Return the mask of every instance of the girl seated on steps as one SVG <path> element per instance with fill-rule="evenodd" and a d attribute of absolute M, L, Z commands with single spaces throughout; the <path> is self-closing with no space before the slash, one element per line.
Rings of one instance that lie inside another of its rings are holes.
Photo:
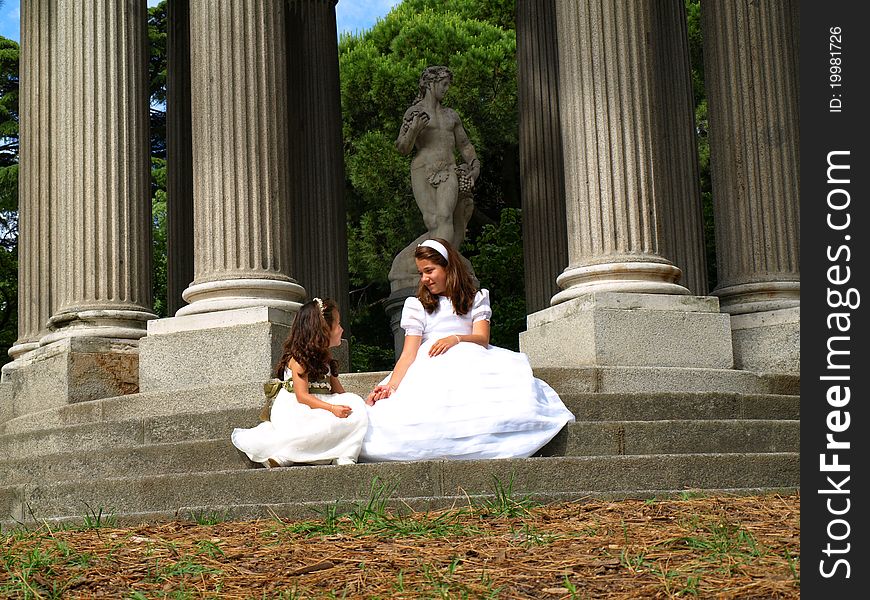
<path fill-rule="evenodd" d="M 489 345 L 491 309 L 487 290 L 476 290 L 470 274 L 460 256 L 446 240 L 436 238 L 425 241 L 416 248 L 415 261 L 421 275 L 417 295 L 406 300 L 400 323 L 405 332 L 404 349 L 392 373 L 368 395 L 369 425 L 360 456 L 360 461 L 386 461 L 528 457 L 545 445 L 574 417 L 549 385 L 533 376 L 527 355 Z"/>
<path fill-rule="evenodd" d="M 271 467 L 295 464 L 351 464 L 356 462 L 367 427 L 367 413 L 362 397 L 346 392 L 339 381 L 336 361 L 331 357 L 330 348 L 340 345 L 343 331 L 337 306 L 333 300 L 315 298 L 301 307 L 294 320 L 281 357 L 275 368 L 275 376 L 283 381 L 274 383 L 271 406 L 268 401 L 261 414 L 262 423 L 251 429 L 236 428 L 232 433 L 232 443 L 253 461 Z"/>

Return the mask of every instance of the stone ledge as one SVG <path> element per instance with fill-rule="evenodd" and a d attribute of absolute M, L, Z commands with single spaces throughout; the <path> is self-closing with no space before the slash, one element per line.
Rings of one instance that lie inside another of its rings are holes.
<path fill-rule="evenodd" d="M 529 357 L 533 367 L 636 366 L 729 369 L 734 365 L 729 315 L 718 312 L 718 300 L 712 297 L 626 293 L 591 293 L 527 316 L 528 329 L 520 334 L 520 347 Z"/>

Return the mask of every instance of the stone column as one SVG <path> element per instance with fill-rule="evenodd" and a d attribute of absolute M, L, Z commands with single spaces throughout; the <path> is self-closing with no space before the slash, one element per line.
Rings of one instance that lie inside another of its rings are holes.
<path fill-rule="evenodd" d="M 682 233 L 696 224 L 700 231 L 700 207 L 688 69 L 685 16 L 681 0 L 622 2 L 618 0 L 556 2 L 556 16 L 559 50 L 559 101 L 564 157 L 569 265 L 556 280 L 562 290 L 552 298 L 553 307 L 528 316 L 528 331 L 521 335 L 521 347 L 539 365 L 629 365 L 731 368 L 733 362 L 727 316 L 721 315 L 715 298 L 688 296 L 690 290 L 679 282 L 682 272 L 675 262 L 689 262 L 689 270 L 704 271 L 695 264 L 703 257 L 701 244 Z"/>
<path fill-rule="evenodd" d="M 18 369 L 3 374 L 15 389 L 14 412 L 18 415 L 59 405 L 138 391 L 138 341 L 145 333 L 146 321 L 151 318 L 151 221 L 148 114 L 146 8 L 145 0 L 124 2 L 60 0 L 26 5 L 26 9 L 53 7 L 57 26 L 50 34 L 53 60 L 49 92 L 53 107 L 45 130 L 40 132 L 51 145 L 48 170 L 39 185 L 50 185 L 51 221 L 56 229 L 45 231 L 57 252 L 44 267 L 51 275 L 49 331 L 40 340 L 40 349 L 31 351 Z M 36 158 L 25 153 L 22 170 L 26 172 Z"/>
<path fill-rule="evenodd" d="M 285 20 L 286 2 L 279 0 L 228 3 L 217 0 L 194 0 L 190 5 L 191 76 L 194 219 L 194 280 L 182 295 L 189 305 L 177 311 L 178 316 L 268 305 L 290 312 L 297 310 L 306 292 L 290 275 L 289 154 Z"/>
<path fill-rule="evenodd" d="M 55 289 L 52 283 L 52 250 L 57 247 L 55 222 L 52 218 L 53 198 L 56 194 L 53 166 L 53 150 L 52 135 L 58 104 L 51 99 L 56 88 L 54 79 L 57 75 L 57 66 L 54 61 L 57 50 L 57 12 L 55 3 L 42 0 L 24 0 L 21 5 L 20 112 L 20 135 L 18 283 L 18 338 L 8 353 L 14 360 L 39 347 L 39 341 L 47 332 L 48 319 L 52 315 Z"/>
<path fill-rule="evenodd" d="M 264 0 L 257 2 L 226 2 L 222 0 L 191 0 L 190 5 L 191 94 L 194 239 L 194 279 L 182 296 L 189 304 L 179 309 L 174 317 L 150 323 L 148 338 L 143 342 L 140 373 L 142 390 L 171 389 L 193 385 L 266 379 L 286 337 L 293 317 L 307 293 L 291 275 L 292 229 L 290 215 L 290 140 L 288 124 L 287 0 Z"/>
<path fill-rule="evenodd" d="M 167 230 L 168 243 L 167 270 L 167 306 L 169 315 L 174 315 L 185 303 L 181 295 L 194 278 L 193 178 L 192 173 L 190 73 L 189 0 L 172 0 L 168 2 L 167 25 L 167 125 L 166 129 L 167 147 Z"/>
<path fill-rule="evenodd" d="M 800 244 L 799 167 L 798 3 L 791 1 L 709 1 L 702 6 L 706 79 L 709 107 L 711 160 L 717 248 L 718 285 L 715 291 L 725 311 L 733 315 L 735 357 L 740 367 L 760 370 L 799 371 Z"/>
<path fill-rule="evenodd" d="M 517 43 L 520 156 L 523 220 L 523 239 L 526 309 L 530 313 L 546 308 L 559 289 L 555 279 L 568 264 L 563 156 L 558 107 L 558 45 L 556 37 L 555 0 L 517 0 Z"/>
<path fill-rule="evenodd" d="M 61 276 L 62 292 L 56 312 L 49 321 L 52 331 L 42 343 L 75 336 L 133 339 L 145 336 L 145 321 L 155 316 L 151 312 L 151 221 L 147 64 L 146 5 L 144 0 L 121 3 L 106 0 L 84 3 L 61 0 L 58 4 L 66 41 L 65 84 L 56 133 L 66 137 L 65 180 L 60 192 L 59 236 L 63 247 Z"/>
<path fill-rule="evenodd" d="M 310 296 L 331 297 L 337 301 L 349 336 L 348 260 L 347 251 L 347 220 L 344 194 L 345 184 L 335 6 L 337 0 L 290 0 L 287 31 L 290 152 L 292 274 L 305 283 Z"/>

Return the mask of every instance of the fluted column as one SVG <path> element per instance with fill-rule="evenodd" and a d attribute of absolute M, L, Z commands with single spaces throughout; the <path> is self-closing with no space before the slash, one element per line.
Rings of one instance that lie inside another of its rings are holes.
<path fill-rule="evenodd" d="M 341 314 L 349 316 L 348 282 L 347 223 L 344 193 L 345 185 L 337 40 L 335 9 L 336 0 L 291 0 L 289 4 L 288 39 L 290 156 L 292 273 L 314 295 L 334 298 L 338 303 Z"/>
<path fill-rule="evenodd" d="M 556 281 L 562 289 L 552 300 L 553 305 L 590 292 L 606 291 L 685 294 L 690 291 L 679 283 L 682 271 L 673 262 L 698 254 L 699 249 L 684 250 L 691 245 L 680 241 L 677 231 L 696 219 L 688 214 L 700 210 L 693 145 L 687 142 L 692 133 L 691 103 L 687 101 L 685 28 L 680 0 L 623 2 L 615 0 L 558 1 L 556 5 L 559 48 L 560 110 L 564 152 L 569 265 Z"/>
<path fill-rule="evenodd" d="M 652 83 L 655 87 L 655 107 L 663 113 L 656 118 L 657 133 L 654 138 L 663 155 L 658 162 L 661 196 L 664 206 L 661 220 L 662 226 L 663 254 L 683 271 L 679 283 L 695 295 L 706 296 L 709 292 L 707 278 L 706 258 L 695 121 L 685 2 L 665 2 L 659 4 L 653 12 L 653 31 L 660 33 L 655 60 L 658 66 Z"/>
<path fill-rule="evenodd" d="M 718 284 L 714 294 L 719 296 L 723 310 L 732 314 L 751 313 L 800 306 L 799 230 L 800 226 L 799 198 L 798 5 L 791 1 L 707 0 L 702 6 L 704 33 L 705 72 L 709 109 L 711 161 L 716 233 Z"/>
<path fill-rule="evenodd" d="M 52 210 L 53 198 L 56 194 L 55 181 L 53 177 L 52 138 L 57 102 L 52 102 L 52 94 L 56 92 L 55 78 L 58 71 L 54 61 L 57 50 L 57 12 L 55 3 L 43 0 L 24 0 L 21 5 L 20 104 L 20 137 L 18 283 L 18 339 L 9 351 L 10 357 L 17 358 L 39 347 L 39 341 L 47 332 L 48 319 L 52 315 L 55 289 L 52 283 L 52 249 L 57 247 Z"/>
<path fill-rule="evenodd" d="M 306 291 L 290 277 L 289 150 L 287 95 L 286 1 L 230 2 L 219 0 L 195 0 L 190 3 L 191 80 L 194 221 L 194 281 L 182 295 L 189 304 L 176 312 L 178 316 L 259 306 L 278 308 L 291 312 L 297 310 Z"/>
<path fill-rule="evenodd" d="M 550 300 L 558 291 L 556 278 L 568 264 L 562 143 L 558 110 L 558 46 L 556 37 L 555 0 L 517 0 L 517 42 L 520 155 L 523 219 L 523 238 L 526 308 L 530 314 L 549 306 Z"/>
<path fill-rule="evenodd" d="M 191 128 L 189 13 L 189 0 L 170 0 L 168 4 L 167 23 L 167 125 L 166 129 L 167 153 L 167 305 L 169 315 L 174 315 L 184 304 L 182 293 L 194 279 L 193 238 L 194 240 Z"/>
<path fill-rule="evenodd" d="M 42 339 L 42 344 L 63 338 L 80 336 L 137 339 L 145 334 L 145 321 L 155 315 L 151 314 L 151 225 L 147 64 L 146 5 L 145 0 L 79 2 L 71 0 L 58 0 L 59 36 L 64 58 L 57 102 L 60 108 L 52 133 L 65 151 L 54 165 L 62 172 L 58 194 L 58 234 L 60 247 L 58 276 L 59 304 L 49 323 L 53 332 Z"/>

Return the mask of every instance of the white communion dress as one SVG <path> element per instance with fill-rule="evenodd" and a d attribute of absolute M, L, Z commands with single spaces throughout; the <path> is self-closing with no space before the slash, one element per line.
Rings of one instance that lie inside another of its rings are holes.
<path fill-rule="evenodd" d="M 472 342 L 460 342 L 436 357 L 428 357 L 429 348 L 438 339 L 455 334 L 471 334 L 473 322 L 491 319 L 488 290 L 481 290 L 476 294 L 472 309 L 465 315 L 456 315 L 449 297 L 439 297 L 439 307 L 429 315 L 416 297 L 407 298 L 403 309 L 401 325 L 407 335 L 423 336 L 422 343 L 414 361 L 394 393 L 368 408 L 369 424 L 359 461 L 402 461 L 448 459 L 458 460 L 529 457 L 553 438 L 574 416 L 548 384 L 534 377 L 526 354 L 492 346 L 484 347 Z"/>
<path fill-rule="evenodd" d="M 352 464 L 357 460 L 368 423 L 366 405 L 358 395 L 350 393 L 332 394 L 326 379 L 309 383 L 309 391 L 328 403 L 349 406 L 353 412 L 346 418 L 339 418 L 327 410 L 312 408 L 298 401 L 292 390 L 292 376 L 290 370 L 285 368 L 284 381 L 272 403 L 269 419 L 250 429 L 235 428 L 231 436 L 233 444 L 253 461 L 269 466 L 270 459 L 281 466 L 296 464 Z"/>

